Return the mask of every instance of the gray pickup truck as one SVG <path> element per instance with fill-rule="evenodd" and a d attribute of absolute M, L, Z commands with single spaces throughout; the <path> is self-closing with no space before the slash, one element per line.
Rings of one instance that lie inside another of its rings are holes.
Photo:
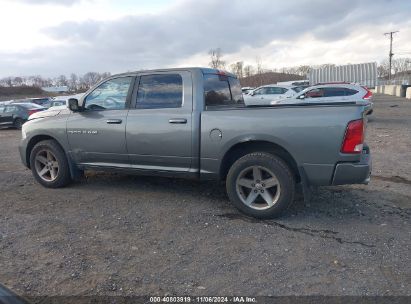
<path fill-rule="evenodd" d="M 129 173 L 225 181 L 228 195 L 233 204 L 245 214 L 260 218 L 276 217 L 293 202 L 296 184 L 301 182 L 305 194 L 310 186 L 367 183 L 370 177 L 371 161 L 369 150 L 364 144 L 364 135 L 366 123 L 363 106 L 349 102 L 334 104 L 304 104 L 246 107 L 243 101 L 239 80 L 232 74 L 209 68 L 180 68 L 127 73 L 109 77 L 90 89 L 80 100 L 70 99 L 68 108 L 44 112 L 33 116 L 23 125 L 20 152 L 24 165 L 31 169 L 36 180 L 45 187 L 55 188 L 65 186 L 72 180 L 82 176 L 85 169 L 117 170 Z"/>

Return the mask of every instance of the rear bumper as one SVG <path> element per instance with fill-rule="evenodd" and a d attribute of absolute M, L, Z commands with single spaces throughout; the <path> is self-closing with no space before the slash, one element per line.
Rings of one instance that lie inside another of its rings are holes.
<path fill-rule="evenodd" d="M 372 161 L 370 151 L 367 145 L 362 152 L 360 161 L 357 163 L 338 163 L 335 169 L 332 181 L 332 185 L 357 184 L 369 184 L 372 167 Z"/>

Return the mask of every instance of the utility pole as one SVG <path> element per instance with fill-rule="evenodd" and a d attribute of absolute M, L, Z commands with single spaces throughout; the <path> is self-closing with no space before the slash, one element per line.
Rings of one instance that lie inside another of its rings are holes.
<path fill-rule="evenodd" d="M 394 55 L 392 51 L 393 35 L 394 34 L 400 31 L 392 31 L 390 32 L 384 33 L 385 36 L 389 35 L 390 37 L 390 43 L 389 60 L 389 80 L 391 80 L 392 61 L 392 59 L 393 55 Z"/>

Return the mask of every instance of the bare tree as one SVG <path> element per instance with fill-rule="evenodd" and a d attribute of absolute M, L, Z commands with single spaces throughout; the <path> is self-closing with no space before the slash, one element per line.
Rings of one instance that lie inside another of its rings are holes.
<path fill-rule="evenodd" d="M 389 71 L 389 64 L 388 60 L 383 60 L 379 66 L 378 64 L 377 71 L 377 76 L 381 78 L 383 78 L 388 77 Z"/>
<path fill-rule="evenodd" d="M 243 73 L 243 62 L 241 61 L 237 62 L 236 62 L 230 65 L 230 71 L 234 74 L 239 78 L 243 78 L 244 74 Z"/>
<path fill-rule="evenodd" d="M 407 71 L 409 70 L 411 66 L 410 67 L 411 58 L 397 58 L 392 61 L 392 67 L 394 74 L 395 74 Z"/>
<path fill-rule="evenodd" d="M 264 81 L 263 79 L 263 75 L 262 75 L 264 71 L 263 70 L 261 58 L 262 57 L 258 56 L 256 58 L 256 71 L 257 79 L 259 83 L 259 85 L 262 85 Z"/>
<path fill-rule="evenodd" d="M 23 84 L 23 80 L 22 77 L 15 77 L 13 81 L 15 86 L 20 86 Z"/>
<path fill-rule="evenodd" d="M 249 77 L 253 75 L 254 75 L 254 68 L 250 65 L 248 65 L 244 67 L 244 73 L 245 77 Z"/>
<path fill-rule="evenodd" d="M 209 62 L 210 67 L 217 69 L 221 69 L 225 68 L 225 61 L 222 60 L 222 56 L 223 56 L 220 48 L 216 48 L 218 49 L 211 49 L 209 50 L 210 60 L 211 58 L 210 64 Z"/>
<path fill-rule="evenodd" d="M 78 85 L 78 77 L 75 73 L 71 73 L 69 83 L 69 87 L 70 91 L 77 91 Z"/>
<path fill-rule="evenodd" d="M 296 74 L 303 76 L 306 76 L 311 69 L 311 66 L 307 65 L 300 65 L 296 70 Z"/>
<path fill-rule="evenodd" d="M 68 83 L 67 79 L 65 75 L 60 75 L 56 80 L 56 84 L 59 86 L 67 86 L 68 84 Z"/>
<path fill-rule="evenodd" d="M 7 77 L 3 79 L 3 83 L 4 82 L 6 86 L 11 87 L 12 87 L 13 81 L 12 82 L 12 77 Z"/>
<path fill-rule="evenodd" d="M 88 88 L 95 84 L 102 79 L 99 73 L 93 72 L 88 72 L 82 77 L 85 84 Z"/>

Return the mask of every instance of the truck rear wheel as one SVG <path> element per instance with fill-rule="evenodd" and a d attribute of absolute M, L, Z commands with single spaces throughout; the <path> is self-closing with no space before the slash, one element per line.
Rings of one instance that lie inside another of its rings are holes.
<path fill-rule="evenodd" d="M 31 169 L 36 180 L 42 185 L 49 188 L 55 188 L 62 187 L 71 182 L 70 170 L 66 156 L 62 148 L 53 140 L 45 140 L 36 144 L 32 150 L 30 156 L 30 163 Z"/>
<path fill-rule="evenodd" d="M 271 154 L 262 152 L 255 152 L 246 155 L 237 160 L 231 167 L 227 175 L 226 186 L 228 195 L 232 203 L 242 212 L 249 216 L 260 218 L 271 218 L 279 216 L 283 211 L 287 209 L 294 200 L 295 188 L 295 182 L 293 173 L 281 158 Z"/>

